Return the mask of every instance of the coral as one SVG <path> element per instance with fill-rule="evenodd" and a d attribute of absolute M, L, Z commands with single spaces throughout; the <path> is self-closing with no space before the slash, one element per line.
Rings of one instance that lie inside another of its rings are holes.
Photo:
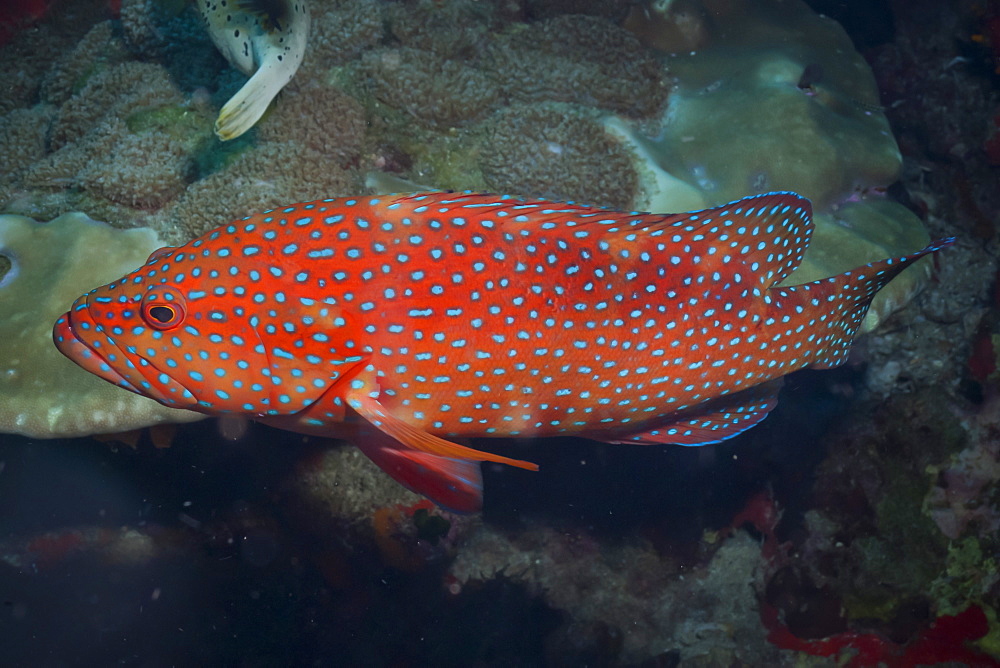
<path fill-rule="evenodd" d="M 927 495 L 924 503 L 927 511 L 941 532 L 951 540 L 957 540 L 971 529 L 980 535 L 995 535 L 1000 528 L 1000 447 L 996 435 L 1000 429 L 1000 398 L 994 396 L 989 399 L 970 422 L 971 442 L 968 447 L 952 455 L 948 461 L 930 469 L 935 474 L 936 482 Z"/>
<path fill-rule="evenodd" d="M 104 156 L 104 160 L 90 164 L 79 173 L 79 182 L 84 188 L 94 194 L 127 206 L 141 208 L 159 208 L 182 193 L 187 183 L 191 169 L 190 162 L 182 144 L 172 139 L 168 134 L 156 132 L 144 132 L 140 134 L 131 134 L 123 127 L 114 132 L 121 138 L 115 145 L 113 156 Z"/>
<path fill-rule="evenodd" d="M 0 281 L 0 336 L 3 340 L 0 380 L 0 430 L 42 438 L 128 430 L 167 421 L 180 422 L 202 419 L 199 414 L 165 408 L 152 400 L 124 391 L 86 372 L 62 356 L 52 345 L 51 324 L 86 287 L 102 284 L 143 263 L 150 252 L 161 245 L 155 233 L 147 229 L 119 231 L 79 213 L 66 214 L 44 225 L 17 215 L 0 215 L 0 254 L 8 258 L 12 265 Z"/>
<path fill-rule="evenodd" d="M 525 9 L 528 15 L 534 19 L 550 18 L 566 14 L 572 14 L 598 16 L 617 24 L 624 18 L 633 4 L 627 0 L 526 0 Z"/>
<path fill-rule="evenodd" d="M 302 147 L 293 142 L 269 141 L 261 144 L 258 148 L 237 153 L 228 164 L 191 184 L 182 195 L 160 211 L 152 222 L 164 231 L 165 238 L 174 243 L 183 243 L 215 226 L 258 211 L 295 201 L 306 201 L 320 197 L 335 197 L 355 192 L 362 186 L 356 171 L 340 168 L 329 156 L 314 149 Z"/>
<path fill-rule="evenodd" d="M 606 127 L 636 151 L 642 189 L 633 206 L 642 210 L 681 211 L 717 205 L 752 192 L 792 190 L 813 200 L 817 233 L 801 268 L 786 283 L 802 283 L 809 277 L 831 276 L 872 261 L 873 255 L 898 256 L 924 244 L 928 238 L 919 219 L 903 207 L 883 200 L 883 189 L 897 179 L 902 160 L 881 107 L 872 73 L 839 24 L 814 14 L 802 1 L 789 2 L 738 3 L 712 15 L 704 45 L 696 51 L 668 54 L 666 64 L 677 83 L 669 98 L 657 134 L 650 135 L 618 118 L 608 119 Z M 909 271 L 874 303 L 865 327 L 870 329 L 913 294 L 926 276 L 926 269 Z"/>
<path fill-rule="evenodd" d="M 128 62 L 107 69 L 89 78 L 82 89 L 61 106 L 52 130 L 50 140 L 52 149 L 58 149 L 82 138 L 103 118 L 122 118 L 139 109 L 147 107 L 182 103 L 184 99 L 169 74 L 162 66 L 150 63 Z"/>
<path fill-rule="evenodd" d="M 995 532 L 987 531 L 993 534 L 983 541 L 970 536 L 949 545 L 948 554 L 945 571 L 930 585 L 929 593 L 937 603 L 938 610 L 943 614 L 958 614 L 967 607 L 969 601 L 981 601 L 1000 581 L 1000 574 L 997 569 Z"/>
<path fill-rule="evenodd" d="M 399 506 L 412 506 L 423 501 L 422 497 L 405 489 L 385 474 L 355 447 L 337 447 L 324 449 L 313 458 L 303 462 L 293 479 L 289 492 L 296 498 L 300 513 L 307 517 L 312 516 L 330 519 L 348 524 L 367 523 L 378 508 L 395 508 Z"/>
<path fill-rule="evenodd" d="M 31 108 L 15 109 L 0 117 L 0 155 L 4 156 L 4 167 L 0 175 L 0 182 L 9 181 L 45 155 L 45 145 L 46 133 L 54 115 L 54 108 L 47 105 L 38 105 Z"/>
<path fill-rule="evenodd" d="M 258 131 L 258 139 L 262 142 L 292 142 L 308 150 L 321 154 L 331 160 L 334 166 L 345 169 L 357 160 L 366 133 L 366 122 L 363 108 L 355 99 L 328 85 L 311 84 L 292 91 L 287 91 L 276 103 L 268 117 L 268 122 L 261 125 Z"/>
<path fill-rule="evenodd" d="M 531 526 L 511 536 L 486 525 L 469 537 L 449 571 L 460 583 L 493 578 L 502 573 L 542 593 L 550 606 L 568 613 L 576 624 L 597 625 L 622 638 L 621 654 L 614 663 L 635 663 L 671 650 L 693 665 L 775 664 L 777 652 L 765 642 L 764 631 L 757 622 L 757 601 L 753 589 L 761 585 L 761 556 L 759 544 L 741 531 L 719 542 L 706 566 L 678 569 L 642 542 L 619 545 L 601 545 L 585 534 Z"/>
<path fill-rule="evenodd" d="M 507 95 L 516 100 L 528 103 L 543 101 L 571 102 L 616 112 L 628 117 L 645 117 L 660 111 L 668 94 L 661 66 L 633 35 L 599 18 L 574 14 L 518 26 L 500 35 L 490 49 L 484 62 Z"/>
<path fill-rule="evenodd" d="M 431 52 L 446 60 L 473 60 L 503 27 L 508 17 L 504 15 L 505 8 L 499 3 L 484 3 L 473 0 L 458 0 L 442 4 L 433 0 L 419 0 L 411 3 L 397 3 L 390 5 L 386 12 L 386 22 L 392 36 L 406 47 Z"/>
<path fill-rule="evenodd" d="M 314 3 L 308 51 L 301 67 L 300 77 L 309 78 L 313 72 L 321 73 L 330 68 L 347 64 L 380 41 L 383 35 L 382 4 L 372 0 L 360 0 L 340 3 L 335 8 L 323 3 Z"/>
<path fill-rule="evenodd" d="M 479 156 L 479 160 L 486 186 L 489 190 L 572 200 L 627 210 L 636 193 L 637 177 L 628 154 L 604 133 L 599 123 L 586 115 L 556 105 L 534 106 L 515 105 L 496 114 L 487 125 L 487 136 Z"/>
<path fill-rule="evenodd" d="M 42 99 L 51 104 L 62 105 L 72 96 L 80 91 L 86 83 L 88 78 L 99 72 L 124 61 L 128 55 L 122 43 L 114 34 L 114 29 L 111 21 L 104 21 L 95 25 L 72 50 L 65 54 L 50 68 L 42 82 L 40 94 Z"/>
<path fill-rule="evenodd" d="M 373 93 L 378 100 L 390 106 L 404 111 L 423 123 L 435 128 L 449 128 L 480 118 L 496 105 L 499 98 L 497 89 L 484 72 L 458 61 L 446 59 L 429 51 L 404 47 L 399 49 L 381 50 L 370 54 L 365 61 L 367 71 L 372 79 Z"/>
<path fill-rule="evenodd" d="M 43 21 L 36 23 L 29 29 L 20 29 L 9 43 L 0 43 L 0 78 L 3 82 L 3 94 L 0 98 L 0 115 L 15 108 L 29 106 L 37 101 L 40 85 L 46 72 L 52 65 L 53 55 L 71 51 L 84 32 L 91 27 L 97 14 L 88 5 L 100 0 L 83 0 L 70 6 L 60 6 L 58 11 L 49 12 Z M 11 4 L 21 8 L 26 3 L 6 3 L 4 7 Z"/>

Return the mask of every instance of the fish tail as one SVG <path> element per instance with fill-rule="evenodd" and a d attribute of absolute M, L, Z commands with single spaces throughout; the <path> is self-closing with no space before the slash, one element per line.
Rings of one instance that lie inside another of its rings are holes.
<path fill-rule="evenodd" d="M 808 365 L 812 369 L 836 368 L 845 362 L 852 343 L 876 294 L 901 272 L 921 258 L 953 244 L 954 237 L 936 241 L 919 251 L 908 255 L 878 261 L 834 277 L 799 286 L 779 289 L 776 301 L 780 301 L 795 292 L 804 303 L 804 311 L 809 317 L 805 330 L 817 335 L 812 345 L 819 353 Z"/>

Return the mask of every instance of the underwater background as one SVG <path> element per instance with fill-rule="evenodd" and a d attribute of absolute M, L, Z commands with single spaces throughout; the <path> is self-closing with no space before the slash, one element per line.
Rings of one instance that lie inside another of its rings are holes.
<path fill-rule="evenodd" d="M 878 2 L 694 0 L 667 2 L 528 0 L 311 0 L 309 37 L 299 69 L 253 128 L 224 143 L 212 132 L 220 109 L 248 80 L 219 53 L 199 12 L 182 0 L 57 0 L 0 7 L 0 634 L 8 665 L 646 665 L 996 665 L 1000 655 L 1000 484 L 1000 302 L 996 287 L 1000 201 L 1000 2 Z M 762 425 L 722 444 L 701 447 L 605 445 L 582 439 L 493 440 L 475 445 L 540 464 L 536 473 L 485 463 L 485 510 L 472 516 L 446 512 L 400 487 L 351 446 L 232 420 L 205 420 L 129 395 L 70 365 L 51 344 L 51 323 L 80 294 L 135 267 L 156 247 L 185 241 L 227 221 L 296 201 L 420 188 L 471 189 L 660 212 L 695 210 L 770 190 L 795 190 L 815 203 L 817 235 L 791 285 L 920 248 L 931 238 L 957 236 L 956 246 L 908 271 L 880 295 L 845 367 L 788 376 L 778 406 Z"/>

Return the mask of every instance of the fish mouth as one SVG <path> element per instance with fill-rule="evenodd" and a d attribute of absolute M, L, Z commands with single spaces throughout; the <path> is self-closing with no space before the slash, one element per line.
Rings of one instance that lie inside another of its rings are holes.
<path fill-rule="evenodd" d="M 103 326 L 93 320 L 88 311 L 88 295 L 78 298 L 70 310 L 59 317 L 53 327 L 53 341 L 58 350 L 78 366 L 110 383 L 136 394 L 150 398 L 166 406 L 180 408 L 190 407 L 196 403 L 189 392 L 171 377 L 166 388 L 172 390 L 165 394 L 160 388 L 163 384 L 161 373 L 129 348 L 123 347 L 107 334 Z"/>

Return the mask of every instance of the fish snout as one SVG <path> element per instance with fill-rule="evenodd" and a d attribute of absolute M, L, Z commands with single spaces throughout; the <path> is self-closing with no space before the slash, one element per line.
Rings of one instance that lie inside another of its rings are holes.
<path fill-rule="evenodd" d="M 72 309 L 59 317 L 53 327 L 53 342 L 61 353 L 83 369 L 105 380 L 135 393 L 140 393 L 130 382 L 114 369 L 107 359 L 98 350 L 102 344 L 92 342 L 87 339 L 101 337 L 99 329 L 87 313 L 87 304 L 83 296 L 74 303 Z"/>

